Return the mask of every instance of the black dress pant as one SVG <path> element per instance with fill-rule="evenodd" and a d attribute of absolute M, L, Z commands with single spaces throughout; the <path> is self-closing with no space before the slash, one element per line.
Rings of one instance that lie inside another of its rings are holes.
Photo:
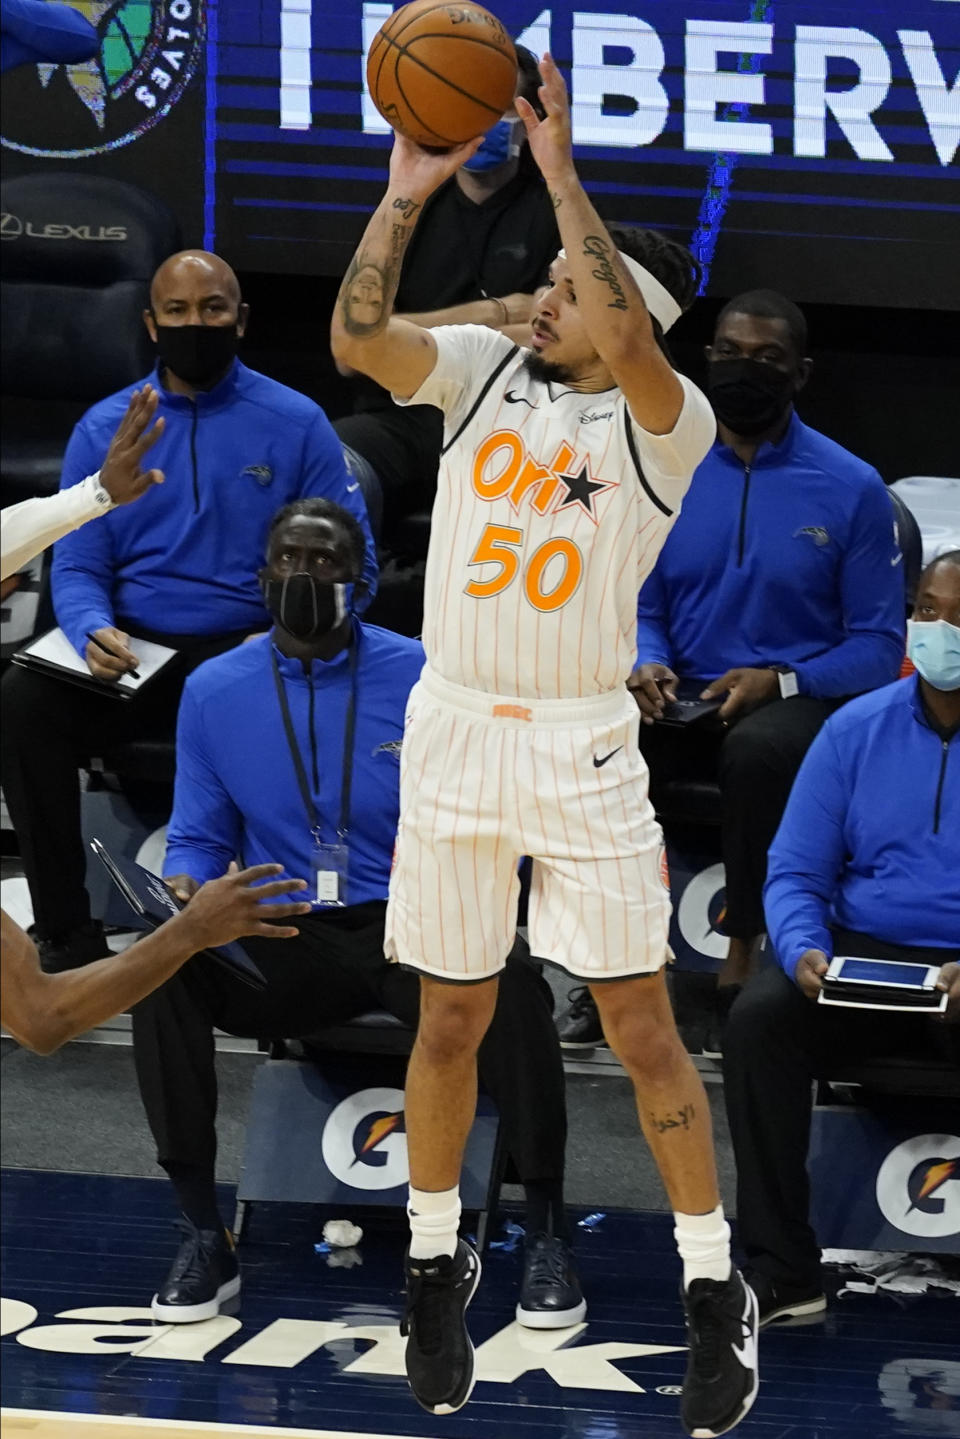
<path fill-rule="evenodd" d="M 141 694 L 126 700 L 100 695 L 95 691 L 11 664 L 2 681 L 2 785 L 30 890 L 37 932 L 43 938 L 63 939 L 91 918 L 85 885 L 86 861 L 82 838 L 78 766 L 114 744 L 135 738 L 174 738 L 180 696 L 187 674 L 202 661 L 234 646 L 243 635 L 207 638 L 174 637 L 151 633 L 145 636 L 178 649 L 179 653 Z"/>
<path fill-rule="evenodd" d="M 726 912 L 723 930 L 732 937 L 748 941 L 765 931 L 761 893 L 766 879 L 767 854 L 780 822 L 796 774 L 810 744 L 838 702 L 797 696 L 769 702 L 726 728 L 711 717 L 683 726 L 660 724 L 641 726 L 641 748 L 651 773 L 651 801 L 658 810 L 659 793 L 667 782 L 685 778 L 717 778 L 721 792 L 721 841 L 726 880 Z"/>
<path fill-rule="evenodd" d="M 325 1027 L 373 1009 L 385 1009 L 413 1028 L 419 1016 L 420 977 L 383 958 L 385 904 L 372 903 L 298 920 L 300 936 L 290 940 L 249 939 L 243 943 L 268 980 L 267 990 L 254 990 L 215 961 L 199 955 L 133 1010 L 134 1055 L 140 1090 L 162 1167 L 207 1178 L 213 1176 L 216 1148 L 217 1090 L 213 1028 L 243 1037 L 305 1038 Z M 499 1110 L 505 1141 L 523 1183 L 562 1180 L 566 1137 L 565 1083 L 560 1049 L 552 1019 L 552 993 L 519 937 L 501 975 L 496 1010 L 479 1052 L 479 1077 Z"/>
<path fill-rule="evenodd" d="M 740 1245 L 750 1265 L 776 1281 L 811 1287 L 820 1283 L 820 1251 L 809 1218 L 810 1188 L 806 1169 L 815 1079 L 828 1079 L 867 1059 L 895 1057 L 941 1058 L 957 1068 L 957 1094 L 960 1099 L 960 1027 L 940 1017 L 839 1009 L 811 1002 L 773 961 L 749 980 L 732 1007 L 724 1037 L 723 1062 L 725 1099 L 737 1169 L 737 1222 Z M 834 952 L 875 958 L 914 959 L 937 965 L 960 958 L 960 951 L 903 949 L 863 935 L 837 931 Z"/>

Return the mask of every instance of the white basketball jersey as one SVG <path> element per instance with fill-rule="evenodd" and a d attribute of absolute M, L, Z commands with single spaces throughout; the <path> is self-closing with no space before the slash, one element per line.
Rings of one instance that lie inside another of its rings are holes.
<path fill-rule="evenodd" d="M 531 379 L 523 365 L 524 353 L 498 333 L 474 325 L 434 329 L 439 361 L 410 403 L 432 403 L 444 410 L 445 433 L 426 569 L 423 640 L 429 665 L 447 680 L 470 688 L 520 698 L 569 698 L 605 692 L 626 681 L 636 659 L 637 592 L 653 567 L 695 470 L 715 438 L 715 421 L 704 395 L 681 375 L 685 396 L 682 414 L 670 436 L 649 435 L 632 421 L 620 389 L 586 394 Z"/>

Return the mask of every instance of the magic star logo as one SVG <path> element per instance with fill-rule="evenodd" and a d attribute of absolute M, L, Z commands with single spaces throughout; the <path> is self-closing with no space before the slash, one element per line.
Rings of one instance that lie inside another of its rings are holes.
<path fill-rule="evenodd" d="M 22 81 L 17 74 L 6 82 L 18 90 L 4 110 L 2 144 L 21 153 L 56 158 L 81 158 L 108 152 L 135 141 L 164 118 L 179 101 L 192 80 L 202 56 L 205 33 L 204 0 L 68 0 L 96 29 L 101 45 L 95 58 L 75 64 L 39 64 Z M 19 86 L 39 83 L 40 97 L 24 95 Z"/>

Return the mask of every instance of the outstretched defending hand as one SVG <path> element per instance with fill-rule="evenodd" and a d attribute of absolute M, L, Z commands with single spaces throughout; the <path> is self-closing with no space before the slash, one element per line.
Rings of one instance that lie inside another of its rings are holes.
<path fill-rule="evenodd" d="M 149 429 L 160 399 L 157 391 L 148 384 L 141 390 L 135 390 L 131 396 L 126 412 L 113 437 L 105 460 L 100 470 L 100 484 L 107 490 L 115 504 L 123 505 L 138 499 L 153 485 L 162 483 L 165 477 L 160 469 L 141 470 L 141 461 L 146 453 L 163 433 L 165 422 L 163 416 Z"/>
<path fill-rule="evenodd" d="M 521 96 L 516 97 L 515 106 L 518 114 L 524 125 L 530 149 L 545 180 L 548 184 L 566 174 L 573 168 L 572 135 L 568 95 L 565 82 L 549 51 L 538 64 L 542 80 L 538 93 L 547 117 L 541 121 L 530 103 Z"/>
<path fill-rule="evenodd" d="M 232 863 L 227 874 L 200 886 L 181 913 L 167 922 L 187 929 L 194 951 L 225 944 L 244 936 L 259 936 L 277 939 L 295 937 L 300 933 L 296 927 L 279 925 L 271 921 L 311 913 L 310 902 L 292 901 L 264 905 L 263 900 L 307 888 L 307 881 L 287 879 L 261 884 L 255 882 L 283 872 L 281 864 L 263 864 L 240 870 Z"/>

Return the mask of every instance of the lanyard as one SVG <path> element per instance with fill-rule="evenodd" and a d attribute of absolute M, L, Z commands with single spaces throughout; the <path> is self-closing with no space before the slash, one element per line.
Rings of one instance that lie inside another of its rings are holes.
<path fill-rule="evenodd" d="M 337 835 L 341 842 L 345 839 L 349 825 L 357 691 L 357 655 L 358 641 L 355 633 L 349 644 L 350 692 L 345 722 L 342 764 L 341 803 Z M 293 726 L 288 699 L 277 661 L 275 650 L 271 644 L 271 664 L 287 741 L 308 820 L 315 843 L 321 844 L 321 833 L 319 819 Z"/>

